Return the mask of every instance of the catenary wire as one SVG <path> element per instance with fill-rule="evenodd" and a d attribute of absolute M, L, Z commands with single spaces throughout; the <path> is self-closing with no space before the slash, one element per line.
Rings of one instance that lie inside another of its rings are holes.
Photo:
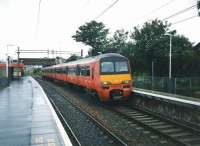
<path fill-rule="evenodd" d="M 198 5 L 194 4 L 196 5 L 193 5 L 184 9 L 177 12 L 163 19 L 163 21 L 164 21 L 171 18 L 181 14 L 187 11 L 196 7 Z"/>
<path fill-rule="evenodd" d="M 146 14 L 145 14 L 137 19 L 138 20 L 140 20 L 150 15 L 151 14 L 156 12 L 157 11 L 158 11 L 167 6 L 176 0 L 171 0 L 167 2 L 168 3 L 163 4 L 160 6 L 152 10 Z"/>
<path fill-rule="evenodd" d="M 187 21 L 194 18 L 199 17 L 196 15 L 194 16 L 193 16 L 180 20 L 173 23 L 171 24 L 173 25 L 181 23 L 185 21 Z"/>
<path fill-rule="evenodd" d="M 119 0 L 116 0 L 111 4 L 98 15 L 95 19 L 95 20 L 99 18 L 103 15 L 116 4 Z"/>

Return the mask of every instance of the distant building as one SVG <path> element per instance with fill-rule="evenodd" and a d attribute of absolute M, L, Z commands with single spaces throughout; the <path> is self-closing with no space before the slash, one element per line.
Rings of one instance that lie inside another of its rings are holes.
<path fill-rule="evenodd" d="M 200 51 L 200 42 L 196 44 L 193 48 L 196 49 Z"/>

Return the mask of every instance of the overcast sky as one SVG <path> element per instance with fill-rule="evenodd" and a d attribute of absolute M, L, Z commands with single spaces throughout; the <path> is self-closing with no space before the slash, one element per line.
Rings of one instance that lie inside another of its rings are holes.
<path fill-rule="evenodd" d="M 79 26 L 94 19 L 108 6 L 116 0 L 41 0 L 41 5 L 38 29 L 36 29 L 38 7 L 39 3 L 39 0 L 0 0 L 0 60 L 5 58 L 6 48 L 8 43 L 8 54 L 16 59 L 16 51 L 18 45 L 22 49 L 50 49 L 72 51 L 77 52 L 84 48 L 84 54 L 86 54 L 88 47 L 74 41 L 71 37 L 75 32 Z M 115 30 L 124 28 L 124 29 L 129 31 L 133 30 L 133 27 L 138 25 L 141 26 L 145 21 L 157 18 L 162 19 L 192 5 L 196 4 L 196 0 L 154 0 L 150 1 L 144 0 L 119 0 L 118 3 L 97 20 L 103 22 L 110 31 L 111 35 Z M 196 17 L 196 18 L 174 25 L 170 28 L 178 30 L 178 34 L 182 34 L 189 38 L 192 42 L 196 43 L 200 41 L 200 28 L 199 30 L 200 22 L 200 17 Z M 197 9 L 195 8 L 182 14 L 167 20 L 172 23 L 197 14 Z M 21 57 L 36 57 L 36 54 L 21 54 Z M 157 8 L 167 3 L 168 5 L 160 9 Z M 37 57 L 47 57 L 47 54 L 43 55 L 37 55 Z M 62 57 L 66 57 L 66 55 L 62 55 Z M 152 12 L 155 8 L 157 10 Z"/>

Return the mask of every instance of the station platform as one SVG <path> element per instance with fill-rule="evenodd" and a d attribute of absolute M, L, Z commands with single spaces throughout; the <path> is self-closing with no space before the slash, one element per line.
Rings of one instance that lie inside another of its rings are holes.
<path fill-rule="evenodd" d="M 70 146 L 72 145 L 67 134 L 66 133 L 51 104 L 43 90 L 36 80 L 31 77 L 24 77 L 17 80 L 12 81 L 9 87 L 3 88 L 5 89 L 0 90 L 0 145 L 5 146 L 64 146 L 62 145 Z"/>
<path fill-rule="evenodd" d="M 173 94 L 162 92 L 157 91 L 149 90 L 138 88 L 134 88 L 133 93 L 142 94 L 147 96 L 151 96 L 157 98 L 163 99 L 164 100 L 168 100 L 173 102 L 177 102 L 190 105 L 196 106 L 200 107 L 200 99 L 197 98 L 184 96 Z"/>

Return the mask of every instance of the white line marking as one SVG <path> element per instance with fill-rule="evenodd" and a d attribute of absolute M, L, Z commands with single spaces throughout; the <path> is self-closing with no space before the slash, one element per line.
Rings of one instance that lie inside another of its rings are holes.
<path fill-rule="evenodd" d="M 135 89 L 132 91 L 140 94 L 142 94 L 156 97 L 170 100 L 175 101 L 176 101 L 189 104 L 193 105 L 200 106 L 200 103 L 198 102 L 187 100 L 185 99 L 181 99 L 173 97 L 162 95 L 153 93 L 145 92 L 147 91 L 142 91 Z"/>

